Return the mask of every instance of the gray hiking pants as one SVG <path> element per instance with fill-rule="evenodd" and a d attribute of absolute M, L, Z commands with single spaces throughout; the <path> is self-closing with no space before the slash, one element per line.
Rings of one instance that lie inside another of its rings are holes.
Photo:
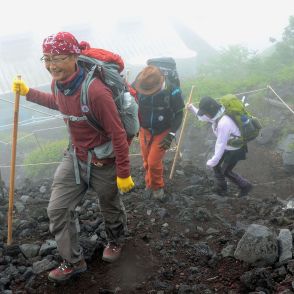
<path fill-rule="evenodd" d="M 86 176 L 86 171 L 80 168 L 81 183 L 77 186 L 75 177 L 73 160 L 71 156 L 67 153 L 64 157 L 62 162 L 56 170 L 52 186 L 52 192 L 47 211 L 50 222 L 49 229 L 54 236 L 57 243 L 57 247 L 62 258 L 72 263 L 80 262 L 82 251 L 79 242 L 79 227 L 78 220 L 75 215 L 75 208 L 81 200 L 88 188 Z M 117 189 L 115 163 L 100 167 L 92 166 L 89 186 L 90 185 L 97 194 L 99 198 L 100 210 L 104 219 L 107 236 L 109 242 L 122 243 L 126 226 L 126 217 L 124 207 Z"/>

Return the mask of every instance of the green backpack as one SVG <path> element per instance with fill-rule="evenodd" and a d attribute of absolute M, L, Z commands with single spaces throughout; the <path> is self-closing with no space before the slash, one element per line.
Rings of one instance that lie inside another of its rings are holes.
<path fill-rule="evenodd" d="M 225 114 L 229 116 L 237 125 L 241 133 L 241 137 L 236 137 L 229 140 L 228 145 L 235 147 L 240 147 L 244 145 L 258 137 L 262 127 L 258 119 L 250 114 L 247 110 L 243 102 L 236 96 L 232 94 L 228 94 L 220 98 L 219 102 L 225 107 Z"/>

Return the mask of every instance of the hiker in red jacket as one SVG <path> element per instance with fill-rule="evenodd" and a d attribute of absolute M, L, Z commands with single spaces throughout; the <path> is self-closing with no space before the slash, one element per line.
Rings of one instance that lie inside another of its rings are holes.
<path fill-rule="evenodd" d="M 122 192 L 128 192 L 133 188 L 134 184 L 130 173 L 129 150 L 126 133 L 122 124 L 110 90 L 100 79 L 95 78 L 90 85 L 88 92 L 89 102 L 96 119 L 101 125 L 104 130 L 98 131 L 91 126 L 82 114 L 80 103 L 81 86 L 85 77 L 84 69 L 78 66 L 77 58 L 81 51 L 81 46 L 73 35 L 67 32 L 60 32 L 46 38 L 43 42 L 43 55 L 41 59 L 52 77 L 51 93 L 46 93 L 28 87 L 24 81 L 15 79 L 13 83 L 13 91 L 25 96 L 27 100 L 55 110 L 59 110 L 62 114 L 70 135 L 70 146 L 58 168 L 55 173 L 52 188 L 52 192 L 47 211 L 50 221 L 50 231 L 55 237 L 59 253 L 64 260 L 59 267 L 49 272 L 49 279 L 57 282 L 67 280 L 76 274 L 86 271 L 87 266 L 82 253 L 82 249 L 79 243 L 78 221 L 75 215 L 75 208 L 82 199 L 89 186 L 96 191 L 99 198 L 100 208 L 104 218 L 106 231 L 108 239 L 108 243 L 104 250 L 102 259 L 109 262 L 115 261 L 120 255 L 126 229 L 125 212 L 118 190 Z"/>

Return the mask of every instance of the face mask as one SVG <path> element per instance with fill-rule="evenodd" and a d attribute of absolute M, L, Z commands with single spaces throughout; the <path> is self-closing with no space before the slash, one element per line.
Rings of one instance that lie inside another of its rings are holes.
<path fill-rule="evenodd" d="M 206 122 L 208 122 L 213 123 L 214 121 L 214 120 L 204 114 L 205 115 L 199 116 L 198 115 L 199 120 Z"/>

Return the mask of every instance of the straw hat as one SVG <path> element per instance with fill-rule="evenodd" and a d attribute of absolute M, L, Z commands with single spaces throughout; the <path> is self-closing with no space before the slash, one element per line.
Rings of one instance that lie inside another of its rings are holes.
<path fill-rule="evenodd" d="M 134 87 L 138 92 L 139 93 L 145 95 L 150 95 L 154 94 L 159 91 L 162 87 L 164 81 L 164 77 L 160 70 L 156 67 L 151 65 L 146 67 L 138 74 L 138 75 L 135 82 Z"/>

